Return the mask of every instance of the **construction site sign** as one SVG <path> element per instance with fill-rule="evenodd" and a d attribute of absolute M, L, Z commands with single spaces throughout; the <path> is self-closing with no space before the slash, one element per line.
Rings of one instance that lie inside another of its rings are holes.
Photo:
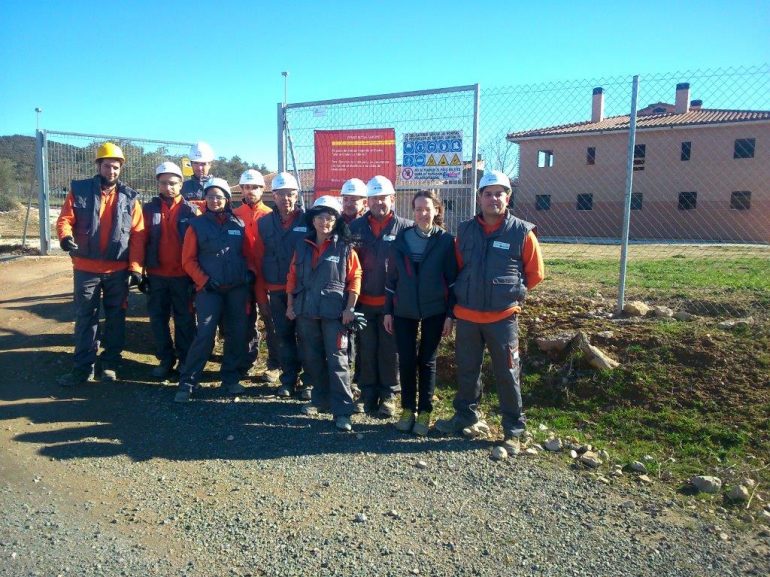
<path fill-rule="evenodd" d="M 324 194 L 338 195 L 344 181 L 352 178 L 358 178 L 366 182 L 375 175 L 385 176 L 395 183 L 396 173 L 395 129 L 391 128 L 375 129 L 325 130 L 314 131 L 315 157 L 315 175 L 314 180 L 315 198 Z"/>
<path fill-rule="evenodd" d="M 444 182 L 462 181 L 463 158 L 462 149 L 462 131 L 445 131 L 439 132 L 404 133 L 401 176 L 403 180 L 440 180 Z"/>

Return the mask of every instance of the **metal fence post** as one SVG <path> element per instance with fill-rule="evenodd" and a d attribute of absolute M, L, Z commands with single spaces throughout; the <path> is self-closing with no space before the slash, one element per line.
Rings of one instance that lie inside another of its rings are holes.
<path fill-rule="evenodd" d="M 50 217 L 48 175 L 47 139 L 45 130 L 36 130 L 36 168 L 38 172 L 39 194 L 39 222 L 40 254 L 44 256 L 48 255 L 50 248 Z"/>
<path fill-rule="evenodd" d="M 473 123 L 472 162 L 472 168 L 473 172 L 471 180 L 471 211 L 467 218 L 472 218 L 475 211 L 475 196 L 477 188 L 477 174 L 478 152 L 478 141 L 480 110 L 480 85 L 478 83 L 474 85 L 474 116 Z"/>
<path fill-rule="evenodd" d="M 618 298 L 616 312 L 620 313 L 623 309 L 626 278 L 631 204 L 633 180 L 634 159 L 637 107 L 639 83 L 639 75 L 634 75 L 632 85 L 631 106 L 627 155 L 625 198 L 623 218 L 622 243 L 620 263 L 620 269 L 618 293 Z"/>
<path fill-rule="evenodd" d="M 286 161 L 286 150 L 285 127 L 285 121 L 286 109 L 284 104 L 278 102 L 277 107 L 277 134 L 278 138 L 277 143 L 277 158 L 278 164 L 277 169 L 279 173 L 285 171 Z"/>

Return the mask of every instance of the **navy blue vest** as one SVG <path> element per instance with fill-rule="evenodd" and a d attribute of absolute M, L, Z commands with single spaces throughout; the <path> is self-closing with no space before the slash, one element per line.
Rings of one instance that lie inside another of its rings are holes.
<path fill-rule="evenodd" d="M 205 273 L 224 287 L 241 285 L 248 282 L 247 263 L 244 254 L 244 248 L 246 241 L 244 223 L 239 219 L 227 211 L 227 218 L 223 223 L 219 223 L 215 213 L 207 212 L 202 215 L 194 218 L 190 221 L 190 225 L 196 234 L 198 246 L 198 263 Z"/>
<path fill-rule="evenodd" d="M 145 258 L 145 265 L 149 268 L 156 268 L 160 266 L 159 259 L 159 250 L 162 239 L 161 237 L 162 229 L 161 223 L 162 217 L 162 198 L 155 197 L 143 205 L 144 222 L 148 240 Z M 182 198 L 181 205 L 178 209 L 177 229 L 179 234 L 180 242 L 182 242 L 188 227 L 192 218 L 198 215 L 197 209 Z"/>
<path fill-rule="evenodd" d="M 486 237 L 476 217 L 460 223 L 457 235 L 458 247 L 463 263 L 455 284 L 455 294 L 459 305 L 473 310 L 485 312 L 501 311 L 524 302 L 527 292 L 522 257 L 524 242 L 528 233 L 535 228 L 534 224 L 519 219 L 506 212 L 505 219 L 501 227 Z"/>
<path fill-rule="evenodd" d="M 294 309 L 297 315 L 312 318 L 338 319 L 342 316 L 347 300 L 345 292 L 345 282 L 347 270 L 348 245 L 335 235 L 330 243 L 319 257 L 316 267 L 312 268 L 313 246 L 303 239 L 296 244 L 295 255 L 296 286 L 294 292 Z"/>
<path fill-rule="evenodd" d="M 307 234 L 308 230 L 303 217 L 304 212 L 301 208 L 299 213 L 295 218 L 291 227 L 284 229 L 281 224 L 281 219 L 277 210 L 262 217 L 257 221 L 257 225 L 261 239 L 264 245 L 264 255 L 262 265 L 262 277 L 267 284 L 284 285 L 287 279 L 294 248 L 300 240 L 304 239 Z"/>
<path fill-rule="evenodd" d="M 394 214 L 392 219 L 378 237 L 373 236 L 368 220 L 371 213 L 367 211 L 364 215 L 356 219 L 349 225 L 351 233 L 356 243 L 356 249 L 361 261 L 363 275 L 362 280 L 361 294 L 369 296 L 385 296 L 385 287 L 386 262 L 392 242 L 400 231 L 414 224 L 413 221 L 405 219 Z"/>
<path fill-rule="evenodd" d="M 200 200 L 204 198 L 204 183 L 214 175 L 209 175 L 205 179 L 201 180 L 194 176 L 183 183 L 180 193 L 185 200 Z"/>
<path fill-rule="evenodd" d="M 120 181 L 116 185 L 117 201 L 113 207 L 112 226 L 106 250 L 102 252 L 100 248 L 100 221 L 99 214 L 101 202 L 101 182 L 99 174 L 90 179 L 76 180 L 71 182 L 75 220 L 73 232 L 74 238 L 79 248 L 70 252 L 71 256 L 100 260 L 128 262 L 128 248 L 133 217 L 133 210 L 138 193 Z"/>

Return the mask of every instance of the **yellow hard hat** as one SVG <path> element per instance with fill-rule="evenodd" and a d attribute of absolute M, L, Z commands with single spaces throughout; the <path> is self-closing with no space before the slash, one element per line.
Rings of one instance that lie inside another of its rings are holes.
<path fill-rule="evenodd" d="M 97 161 L 101 159 L 108 158 L 117 159 L 121 161 L 121 162 L 125 162 L 125 158 L 123 152 L 120 147 L 110 142 L 105 142 L 98 147 L 95 159 Z"/>

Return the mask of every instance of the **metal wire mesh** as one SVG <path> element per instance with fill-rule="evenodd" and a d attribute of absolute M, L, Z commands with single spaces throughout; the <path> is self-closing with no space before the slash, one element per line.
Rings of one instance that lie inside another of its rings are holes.
<path fill-rule="evenodd" d="M 411 200 L 414 192 L 421 189 L 432 189 L 438 191 L 444 201 L 446 210 L 445 219 L 450 230 L 454 230 L 459 222 L 473 214 L 475 201 L 472 189 L 473 175 L 471 166 L 474 134 L 474 111 L 476 99 L 474 87 L 462 87 L 449 93 L 444 89 L 414 93 L 396 94 L 349 101 L 336 101 L 288 104 L 285 110 L 286 122 L 293 147 L 297 170 L 306 204 L 311 203 L 314 194 L 315 160 L 314 134 L 316 130 L 376 128 L 394 128 L 396 137 L 397 180 L 394 184 L 397 192 L 395 212 L 405 216 L 411 216 Z M 402 175 L 404 160 L 403 144 L 405 135 L 415 133 L 436 133 L 457 130 L 462 134 L 463 171 L 460 178 L 449 182 L 441 180 L 405 180 Z"/>
<path fill-rule="evenodd" d="M 189 151 L 190 143 L 168 142 L 115 136 L 95 135 L 48 131 L 45 132 L 48 196 L 50 207 L 61 207 L 72 180 L 90 178 L 95 174 L 94 160 L 98 146 L 107 140 L 120 146 L 126 158 L 121 172 L 120 179 L 139 192 L 143 202 L 157 194 L 155 171 L 157 165 L 167 160 L 179 163 L 182 156 L 186 156 Z"/>

